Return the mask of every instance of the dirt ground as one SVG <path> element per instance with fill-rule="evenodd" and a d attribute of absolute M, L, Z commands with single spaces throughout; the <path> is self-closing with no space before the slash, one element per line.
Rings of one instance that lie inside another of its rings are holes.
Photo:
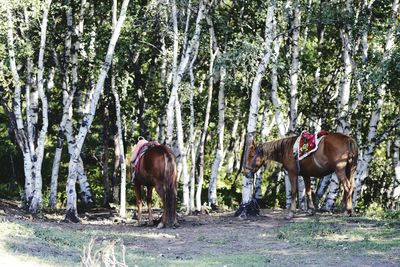
<path fill-rule="evenodd" d="M 300 265 L 315 266 L 400 266 L 400 256 L 396 250 L 381 254 L 373 251 L 361 253 L 344 248 L 335 250 L 291 242 L 285 239 L 279 238 L 283 227 L 310 220 L 324 220 L 333 216 L 342 216 L 344 215 L 318 214 L 311 217 L 303 213 L 298 213 L 293 221 L 284 220 L 285 210 L 261 210 L 260 216 L 250 218 L 245 220 L 234 217 L 234 211 L 217 212 L 186 216 L 179 215 L 180 228 L 172 229 L 157 229 L 152 226 L 134 226 L 136 220 L 132 219 L 123 220 L 117 216 L 116 211 L 102 210 L 96 210 L 81 214 L 82 222 L 77 224 L 62 222 L 62 215 L 51 214 L 36 218 L 23 212 L 18 206 L 11 202 L 2 201 L 0 207 L 0 219 L 11 221 L 28 221 L 43 228 L 51 228 L 55 227 L 76 232 L 93 230 L 100 234 L 112 232 L 122 235 L 135 233 L 135 238 L 122 238 L 128 255 L 131 251 L 136 253 L 141 252 L 147 257 L 157 260 L 167 259 L 167 265 L 192 265 L 201 262 L 206 266 L 296 266 Z M 355 224 L 350 223 L 346 227 L 362 228 L 359 223 Z M 43 249 L 31 247 L 31 252 Z M 71 257 L 78 256 L 72 252 Z M 131 210 L 130 215 L 135 212 Z"/>

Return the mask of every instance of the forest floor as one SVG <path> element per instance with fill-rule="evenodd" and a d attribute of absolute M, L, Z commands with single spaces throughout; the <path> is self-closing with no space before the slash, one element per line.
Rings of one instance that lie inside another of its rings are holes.
<path fill-rule="evenodd" d="M 82 222 L 77 224 L 63 222 L 62 214 L 46 214 L 38 218 L 25 213 L 18 204 L 0 199 L 0 266 L 78 266 L 82 261 L 111 260 L 125 262 L 127 266 L 301 266 L 400 266 L 400 220 L 377 219 L 364 217 L 349 217 L 339 214 L 318 213 L 314 216 L 308 216 L 300 211 L 292 222 L 285 219 L 285 210 L 261 210 L 261 215 L 244 220 L 233 216 L 233 212 L 228 211 L 179 217 L 180 227 L 173 229 L 157 229 L 153 226 L 134 226 L 135 219 L 121 220 L 115 211 L 103 210 L 94 210 L 80 215 Z M 92 249 L 90 249 L 90 240 L 94 240 Z"/>

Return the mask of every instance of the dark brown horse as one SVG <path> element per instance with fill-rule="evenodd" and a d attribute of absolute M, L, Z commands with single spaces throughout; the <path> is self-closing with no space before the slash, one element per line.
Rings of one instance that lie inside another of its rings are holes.
<path fill-rule="evenodd" d="M 169 148 L 163 145 L 156 145 L 148 148 L 139 160 L 138 164 L 135 166 L 131 159 L 130 166 L 130 178 L 135 167 L 134 188 L 138 210 L 138 225 L 142 224 L 141 223 L 142 216 L 141 212 L 142 206 L 141 186 L 147 186 L 147 202 L 149 214 L 149 222 L 153 224 L 152 203 L 152 194 L 153 188 L 155 188 L 163 203 L 163 213 L 160 222 L 157 227 L 162 228 L 166 226 L 178 226 L 176 210 L 177 184 L 177 172 L 175 156 Z"/>
<path fill-rule="evenodd" d="M 358 155 L 358 148 L 356 142 L 350 137 L 341 133 L 333 133 L 324 137 L 319 144 L 318 148 L 315 152 L 303 159 L 298 164 L 293 153 L 293 146 L 298 138 L 295 136 L 268 142 L 257 146 L 253 140 L 247 146 L 245 154 L 243 172 L 247 176 L 252 175 L 264 164 L 266 160 L 272 160 L 282 163 L 284 168 L 287 170 L 291 185 L 291 204 L 288 218 L 292 218 L 296 210 L 297 182 L 298 174 L 304 178 L 306 189 L 308 208 L 313 214 L 315 210 L 312 200 L 310 177 L 322 177 L 331 174 L 335 172 L 344 189 L 343 200 L 344 205 L 348 213 L 352 214 L 352 195 L 354 188 L 354 178 Z"/>

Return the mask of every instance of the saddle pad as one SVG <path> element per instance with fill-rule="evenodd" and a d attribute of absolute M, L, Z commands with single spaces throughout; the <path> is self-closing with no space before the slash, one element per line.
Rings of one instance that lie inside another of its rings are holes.
<path fill-rule="evenodd" d="M 323 137 L 329 133 L 326 131 L 321 131 L 315 134 L 312 134 L 306 131 L 303 131 L 297 139 L 293 147 L 293 152 L 296 157 L 297 155 L 299 161 L 303 159 L 318 149 L 318 146 Z"/>
<path fill-rule="evenodd" d="M 141 139 L 135 146 L 133 152 L 131 160 L 134 164 L 136 170 L 138 168 L 139 160 L 146 150 L 151 147 L 157 145 L 161 145 L 156 141 L 148 141 L 144 139 Z"/>

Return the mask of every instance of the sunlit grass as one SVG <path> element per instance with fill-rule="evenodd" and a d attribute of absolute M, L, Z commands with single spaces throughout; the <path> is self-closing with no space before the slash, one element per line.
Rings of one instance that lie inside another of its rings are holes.
<path fill-rule="evenodd" d="M 375 253 L 389 251 L 393 249 L 400 249 L 400 225 L 397 221 L 365 218 L 330 218 L 320 219 L 316 218 L 283 226 L 277 229 L 276 237 L 280 240 L 282 240 L 299 245 L 317 246 L 319 248 L 331 249 L 334 248 L 346 251 L 357 251 L 361 253 Z"/>

